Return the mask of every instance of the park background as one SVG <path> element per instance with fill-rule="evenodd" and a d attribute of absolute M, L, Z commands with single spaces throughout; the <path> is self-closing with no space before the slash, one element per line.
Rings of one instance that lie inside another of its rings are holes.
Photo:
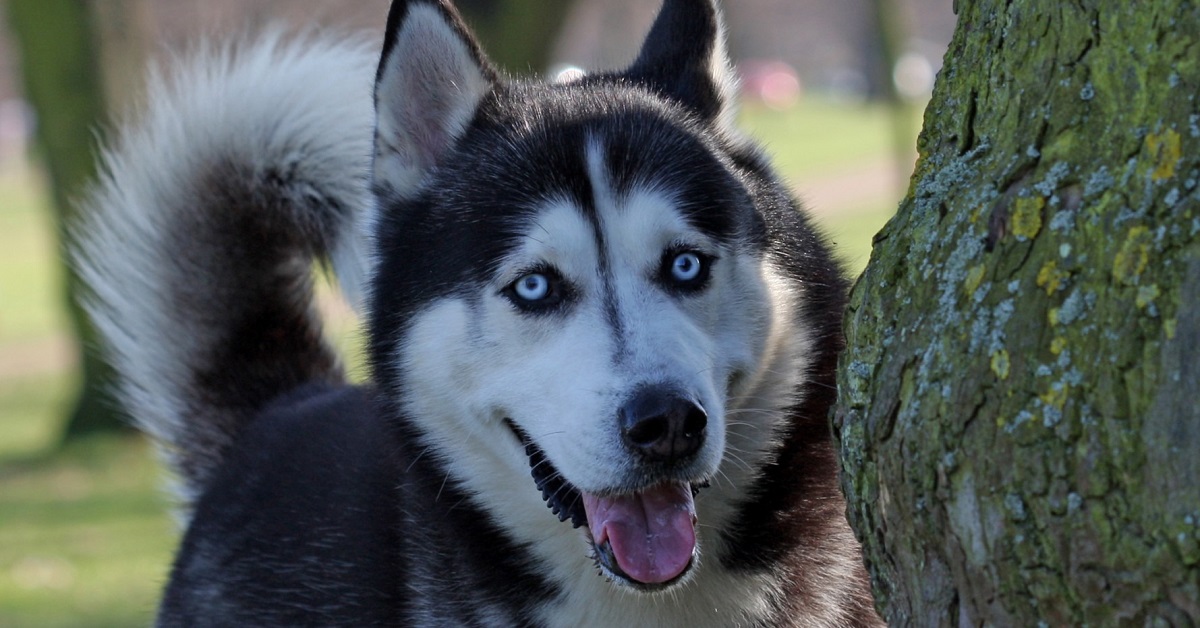
<path fill-rule="evenodd" d="M 71 330 L 52 177 L 46 172 L 47 152 L 39 141 L 38 112 L 25 96 L 27 63 L 21 52 L 29 45 L 70 46 L 57 29 L 15 34 L 15 16 L 27 5 L 50 11 L 57 3 L 85 6 L 88 22 L 82 30 L 94 36 L 105 109 L 119 112 L 138 102 L 143 68 L 149 61 L 161 61 L 206 36 L 251 32 L 279 21 L 300 29 L 317 25 L 380 41 L 388 2 L 382 0 L 95 0 L 91 2 L 0 0 L 0 626 L 125 626 L 149 624 L 179 533 L 163 488 L 164 475 L 145 439 L 124 429 L 70 430 L 80 386 L 80 344 Z M 849 271 L 857 274 L 867 262 L 872 236 L 892 214 L 908 183 L 922 106 L 955 23 L 950 0 L 740 0 L 726 3 L 731 53 L 743 80 L 742 127 L 765 144 L 780 170 L 838 246 Z M 629 62 L 658 5 L 644 0 L 473 0 L 460 2 L 493 55 L 513 74 L 550 73 L 569 65 L 608 69 Z M 328 289 L 321 299 L 331 321 L 329 330 L 353 364 L 360 339 L 353 316 Z M 105 132 L 103 123 L 79 140 L 79 150 L 93 155 L 95 137 Z M 546 35 L 523 35 L 526 28 Z"/>

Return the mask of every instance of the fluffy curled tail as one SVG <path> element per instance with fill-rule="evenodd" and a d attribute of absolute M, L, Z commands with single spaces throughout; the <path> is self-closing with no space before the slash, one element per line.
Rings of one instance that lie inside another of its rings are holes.
<path fill-rule="evenodd" d="M 313 260 L 331 257 L 345 287 L 354 289 L 364 267 L 356 226 L 369 201 L 368 179 L 372 131 L 371 91 L 375 60 L 369 48 L 319 35 L 289 40 L 271 33 L 257 41 L 203 51 L 152 77 L 146 105 L 103 155 L 102 175 L 81 206 L 82 221 L 75 228 L 74 260 L 91 293 L 84 299 L 119 375 L 119 396 L 139 426 L 157 440 L 182 480 L 183 499 L 190 501 L 206 482 L 241 429 L 271 400 L 309 382 L 340 382 L 344 376 L 338 358 L 324 340 L 313 302 Z"/>

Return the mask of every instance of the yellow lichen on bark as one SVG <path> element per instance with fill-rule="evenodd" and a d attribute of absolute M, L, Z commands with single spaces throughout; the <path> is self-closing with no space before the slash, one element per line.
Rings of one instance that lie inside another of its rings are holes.
<path fill-rule="evenodd" d="M 1153 180 L 1158 181 L 1169 179 L 1175 176 L 1177 166 L 1182 156 L 1181 137 L 1179 133 L 1171 129 L 1167 129 L 1163 134 L 1148 134 L 1145 141 L 1146 148 L 1152 157 L 1154 166 L 1151 176 Z"/>
<path fill-rule="evenodd" d="M 1112 273 L 1114 278 L 1121 284 L 1134 285 L 1138 283 L 1140 277 L 1148 265 L 1152 235 L 1146 226 L 1137 226 L 1130 230 L 1114 259 Z"/>
<path fill-rule="evenodd" d="M 847 349 L 839 375 L 839 400 L 833 423 L 843 467 L 849 517 L 861 540 L 881 611 L 892 625 L 1200 625 L 1200 421 L 1200 369 L 1194 355 L 1200 340 L 1200 92 L 1200 11 L 1179 0 L 1046 2 L 1036 0 L 958 2 L 959 26 L 927 111 L 919 148 L 922 163 L 896 216 L 876 239 L 871 261 L 852 292 L 846 326 Z"/>
<path fill-rule="evenodd" d="M 1042 227 L 1042 211 L 1045 206 L 1045 199 L 1041 197 L 1024 197 L 1016 200 L 1011 219 L 1011 232 L 1019 238 L 1026 238 L 1031 239 L 1037 236 Z"/>

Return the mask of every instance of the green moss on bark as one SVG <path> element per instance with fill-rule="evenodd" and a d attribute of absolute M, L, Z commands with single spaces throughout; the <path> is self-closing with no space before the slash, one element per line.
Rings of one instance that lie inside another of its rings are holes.
<path fill-rule="evenodd" d="M 1200 359 L 1200 139 L 1200 11 L 1188 2 L 994 0 L 959 4 L 959 25 L 926 115 L 911 190 L 896 216 L 877 237 L 872 260 L 852 293 L 835 423 L 851 520 L 862 541 L 882 611 L 893 624 L 1091 625 L 1200 623 L 1200 408 Z"/>

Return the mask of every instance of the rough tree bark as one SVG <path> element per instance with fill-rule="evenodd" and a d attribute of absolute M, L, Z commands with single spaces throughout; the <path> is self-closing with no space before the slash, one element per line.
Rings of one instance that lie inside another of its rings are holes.
<path fill-rule="evenodd" d="M 1200 7 L 1182 0 L 1072 0 L 978 0 L 958 3 L 959 24 L 926 115 L 917 170 L 898 214 L 878 236 L 868 269 L 854 288 L 847 320 L 848 347 L 839 374 L 840 399 L 834 419 L 851 521 L 863 542 L 881 611 L 892 625 L 1196 625 L 1200 621 L 1200 241 Z"/>

